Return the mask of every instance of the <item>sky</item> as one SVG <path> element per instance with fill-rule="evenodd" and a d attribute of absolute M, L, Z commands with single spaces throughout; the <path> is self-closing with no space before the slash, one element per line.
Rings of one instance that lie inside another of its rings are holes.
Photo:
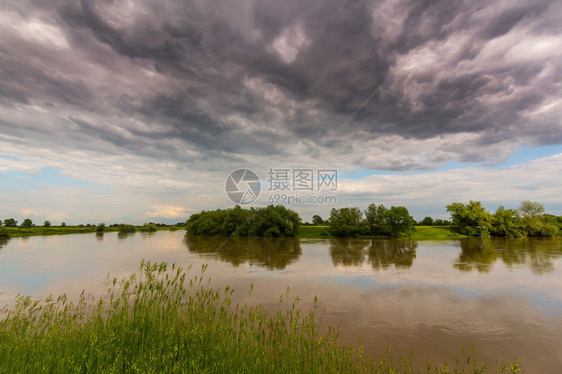
<path fill-rule="evenodd" d="M 306 222 L 315 213 L 327 218 L 332 207 L 357 206 L 364 210 L 370 203 L 406 206 L 414 217 L 447 218 L 446 204 L 478 200 L 492 212 L 500 205 L 516 209 L 523 200 L 541 201 L 548 213 L 562 214 L 562 1 L 388 1 L 294 0 L 168 1 L 3 1 L 0 6 L 0 220 L 10 217 L 57 223 L 180 222 L 199 210 L 233 207 L 225 191 L 225 180 L 234 169 L 251 169 L 262 181 L 258 199 L 244 206 L 265 206 L 274 194 L 335 196 L 336 201 L 324 204 L 301 203 L 287 206 L 298 211 Z M 337 170 L 337 189 L 328 191 L 268 191 L 268 171 L 283 169 Z"/>

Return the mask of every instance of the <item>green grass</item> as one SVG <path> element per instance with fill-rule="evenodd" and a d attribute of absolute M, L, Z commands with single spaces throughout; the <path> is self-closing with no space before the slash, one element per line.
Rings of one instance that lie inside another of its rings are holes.
<path fill-rule="evenodd" d="M 466 238 L 466 235 L 460 234 L 454 227 L 446 226 L 415 226 L 411 232 L 411 239 L 420 240 L 438 240 L 451 239 Z M 330 226 L 301 226 L 297 234 L 297 237 L 304 238 L 329 238 L 330 236 L 325 234 L 325 230 L 327 230 Z M 363 236 L 360 238 L 370 238 L 370 236 Z"/>
<path fill-rule="evenodd" d="M 362 372 L 401 373 L 411 372 L 412 356 L 394 361 L 390 352 L 376 361 L 365 354 L 362 347 L 338 346 L 336 331 L 329 327 L 324 334 L 316 322 L 317 301 L 308 313 L 298 308 L 299 298 L 294 299 L 292 305 L 276 313 L 270 313 L 260 305 L 232 304 L 231 297 L 234 291 L 229 288 L 215 290 L 208 285 L 210 279 L 204 278 L 205 264 L 199 273 L 188 279 L 185 271 L 174 265 L 169 270 L 166 264 L 152 264 L 143 260 L 138 272 L 118 282 L 115 278 L 105 296 L 100 298 L 82 296 L 77 303 L 70 302 L 66 295 L 41 301 L 19 296 L 15 308 L 2 310 L 0 324 L 0 372 L 55 372 L 59 373 L 92 372 L 146 373 L 203 372 L 315 372 Z M 472 354 L 463 352 L 463 357 L 452 366 L 445 364 L 436 368 L 428 364 L 427 373 L 465 372 L 478 373 L 486 372 L 488 365 L 475 362 Z M 499 365 L 497 372 L 518 372 L 518 362 L 512 365 Z M 290 296 L 288 290 L 280 299 L 280 305 L 285 305 Z M 457 366 L 460 371 L 451 371 Z"/>
<path fill-rule="evenodd" d="M 297 237 L 308 238 L 325 238 L 329 237 L 323 232 L 329 228 L 329 226 L 300 226 L 298 231 L 297 233 Z"/>
<path fill-rule="evenodd" d="M 454 239 L 465 238 L 468 236 L 458 233 L 457 229 L 453 227 L 449 226 L 415 226 L 411 233 L 411 238 L 418 240 L 433 240 Z"/>
<path fill-rule="evenodd" d="M 40 235 L 59 235 L 83 233 L 91 233 L 96 232 L 96 226 L 86 227 L 69 226 L 63 227 L 58 226 L 56 227 L 38 227 L 25 228 L 17 227 L 14 228 L 10 227 L 1 227 L 8 233 L 10 237 L 35 236 Z M 120 229 L 117 227 L 110 227 L 106 226 L 103 232 L 115 232 Z M 158 227 L 157 230 L 173 230 L 172 227 Z"/>

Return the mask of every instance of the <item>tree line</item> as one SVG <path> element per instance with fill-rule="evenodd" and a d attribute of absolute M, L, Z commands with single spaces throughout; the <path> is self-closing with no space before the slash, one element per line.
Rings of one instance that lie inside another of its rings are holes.
<path fill-rule="evenodd" d="M 538 202 L 533 202 L 528 200 L 521 202 L 519 209 L 508 209 L 501 205 L 497 209 L 493 214 L 489 212 L 477 201 L 471 201 L 467 204 L 456 202 L 449 205 L 446 208 L 451 215 L 453 226 L 458 227 L 460 233 L 473 237 L 487 237 L 492 236 L 514 238 L 529 236 L 536 237 L 552 237 L 559 236 L 562 230 L 562 217 L 557 217 L 550 214 L 545 214 L 543 205 Z"/>

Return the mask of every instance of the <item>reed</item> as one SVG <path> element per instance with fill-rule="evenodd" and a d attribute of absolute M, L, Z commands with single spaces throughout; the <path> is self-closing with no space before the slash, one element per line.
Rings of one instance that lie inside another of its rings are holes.
<path fill-rule="evenodd" d="M 192 269 L 147 262 L 142 260 L 137 273 L 121 280 L 113 279 L 103 297 L 82 296 L 74 303 L 65 295 L 38 300 L 25 296 L 17 296 L 15 307 L 2 310 L 0 324 L 0 372 L 88 372 L 129 372 L 133 373 L 170 372 L 374 372 L 394 373 L 412 372 L 411 356 L 394 362 L 390 353 L 377 361 L 364 353 L 361 346 L 351 347 L 340 346 L 337 342 L 338 335 L 332 327 L 322 334 L 315 318 L 317 299 L 309 312 L 303 312 L 298 306 L 300 299 L 294 298 L 286 309 L 271 314 L 260 305 L 232 304 L 231 297 L 234 291 L 230 288 L 214 289 L 209 285 L 211 279 L 205 277 L 206 264 L 191 278 L 186 277 Z M 457 360 L 457 364 L 472 373 L 485 372 L 486 364 L 477 364 L 469 353 L 468 359 Z M 428 372 L 442 373 L 455 372 L 445 365 L 437 368 L 428 366 Z M 517 372 L 517 364 L 497 368 L 499 372 Z M 279 299 L 284 306 L 289 297 L 288 292 Z"/>

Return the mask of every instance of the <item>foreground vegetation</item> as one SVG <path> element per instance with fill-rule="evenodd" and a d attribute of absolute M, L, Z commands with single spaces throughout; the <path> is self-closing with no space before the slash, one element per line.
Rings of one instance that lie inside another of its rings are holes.
<path fill-rule="evenodd" d="M 338 345 L 336 331 L 330 327 L 322 334 L 315 318 L 316 300 L 312 310 L 306 313 L 298 308 L 298 296 L 285 311 L 270 313 L 261 306 L 233 305 L 231 299 L 234 290 L 228 288 L 215 290 L 209 287 L 201 272 L 188 280 L 185 271 L 173 265 L 170 270 L 165 263 L 155 264 L 143 260 L 137 273 L 120 281 L 114 280 L 105 297 L 99 298 L 82 296 L 77 303 L 70 302 L 65 294 L 57 298 L 49 297 L 41 302 L 27 297 L 18 297 L 16 308 L 2 311 L 3 318 L 0 322 L 0 372 L 228 372 L 378 372 L 387 373 L 412 372 L 412 356 L 394 361 L 390 353 L 376 361 L 364 353 L 362 347 L 346 347 Z M 488 372 L 488 365 L 474 361 L 473 353 L 463 353 L 463 357 L 450 365 L 444 364 L 438 367 L 427 364 L 427 373 L 471 372 L 476 373 Z M 497 372 L 517 372 L 520 365 L 516 363 L 507 365 L 501 364 L 495 368 Z M 289 298 L 289 290 L 280 299 L 282 306 Z"/>

